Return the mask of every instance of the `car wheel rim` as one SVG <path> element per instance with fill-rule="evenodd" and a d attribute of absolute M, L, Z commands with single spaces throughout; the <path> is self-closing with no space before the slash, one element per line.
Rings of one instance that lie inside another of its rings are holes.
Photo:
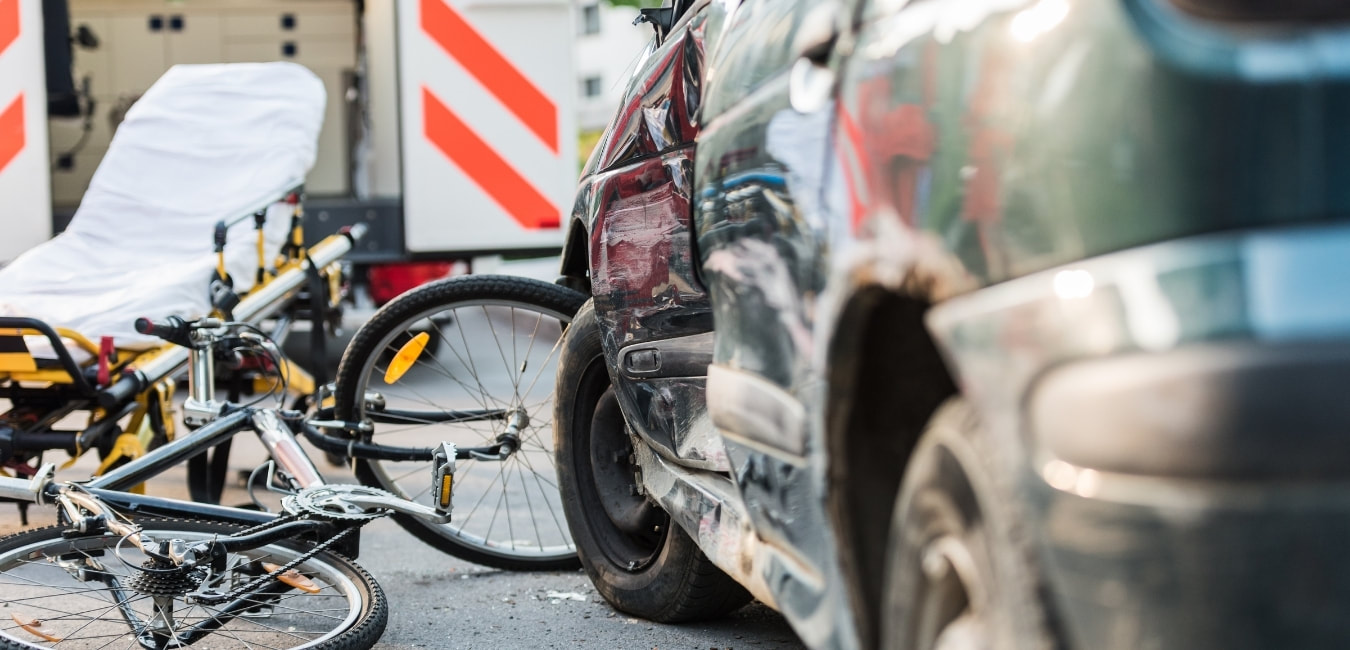
<path fill-rule="evenodd" d="M 922 577 L 920 591 L 916 600 L 919 613 L 919 630 L 917 647 L 935 650 L 981 650 L 992 647 L 981 605 L 986 592 L 974 555 L 962 537 L 944 533 L 925 544 L 919 556 Z"/>
<path fill-rule="evenodd" d="M 602 552 L 613 566 L 634 573 L 641 572 L 654 562 L 664 545 L 669 526 L 669 516 L 640 495 L 635 476 L 636 468 L 632 463 L 632 445 L 617 399 L 602 365 L 596 363 L 597 372 L 587 373 L 606 385 L 595 401 L 595 408 L 587 422 L 590 441 L 580 453 L 585 454 L 586 476 L 581 482 L 585 495 L 581 503 L 591 511 L 590 527 Z"/>

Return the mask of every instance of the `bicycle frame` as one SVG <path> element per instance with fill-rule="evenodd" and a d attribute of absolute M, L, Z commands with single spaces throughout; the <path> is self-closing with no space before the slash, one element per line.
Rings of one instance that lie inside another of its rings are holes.
<path fill-rule="evenodd" d="M 273 459 L 285 472 L 292 488 L 296 490 L 315 488 L 328 485 L 299 444 L 291 428 L 276 409 L 237 408 L 227 404 L 223 415 L 189 435 L 178 439 L 103 475 L 81 484 L 84 488 L 99 494 L 120 493 L 113 498 L 134 506 L 162 508 L 200 513 L 205 516 L 226 515 L 222 512 L 235 509 L 135 496 L 126 499 L 120 492 L 159 474 L 174 465 L 230 438 L 243 430 L 255 431 Z M 383 498 L 364 496 L 350 499 L 356 505 L 389 509 L 440 523 L 450 521 L 450 511 L 441 511 L 393 497 Z M 0 481 L 0 497 L 7 495 Z M 432 451 L 427 458 L 435 457 Z"/>
<path fill-rule="evenodd" d="M 108 502 L 124 504 L 127 510 L 142 512 L 152 509 L 156 514 L 189 515 L 247 523 L 271 520 L 271 515 L 240 515 L 248 511 L 196 503 L 124 494 L 126 490 L 247 430 L 254 431 L 294 492 L 327 485 L 320 472 L 300 446 L 288 419 L 312 435 L 314 431 L 299 412 L 239 406 L 215 400 L 214 347 L 229 336 L 231 325 L 214 319 L 203 319 L 192 324 L 185 339 L 169 337 L 184 345 L 177 348 L 187 354 L 189 395 L 184 406 L 186 422 L 197 429 L 105 473 L 78 484 L 80 489 Z M 0 478 L 0 498 L 43 503 L 60 491 L 47 466 L 32 480 Z M 438 508 L 430 508 L 390 496 L 353 495 L 347 500 L 355 505 L 403 512 L 442 524 L 450 520 L 448 499 Z M 432 479 L 439 482 L 447 473 L 453 473 L 453 459 L 460 456 L 451 444 L 443 444 L 439 454 L 445 464 L 437 467 Z M 432 460 L 438 457 L 437 449 L 411 450 L 420 459 Z M 276 346 L 262 337 L 252 337 L 274 351 Z M 466 455 L 478 450 L 465 450 Z"/>
<path fill-rule="evenodd" d="M 177 464 L 222 442 L 247 429 L 256 431 L 269 453 L 296 483 L 293 487 L 300 488 L 316 487 L 324 483 L 318 471 L 299 446 L 289 428 L 271 410 L 239 409 L 229 412 L 192 432 L 83 484 L 91 489 L 125 490 L 161 473 Z"/>
<path fill-rule="evenodd" d="M 275 515 L 265 512 L 198 503 L 85 486 L 85 490 L 115 510 L 164 517 L 195 517 L 249 526 L 265 523 L 274 519 Z M 0 477 L 0 498 L 14 501 L 50 505 L 58 494 L 59 485 L 51 479 L 51 466 L 47 466 L 31 479 Z"/>
<path fill-rule="evenodd" d="M 327 485 L 297 442 L 293 432 L 276 410 L 232 407 L 226 404 L 226 413 L 193 433 L 161 447 L 108 473 L 85 482 L 70 484 L 113 510 L 154 516 L 199 518 L 251 526 L 273 521 L 278 516 L 271 513 L 130 493 L 125 490 L 163 472 L 178 463 L 223 441 L 244 430 L 254 430 L 297 490 Z M 48 505 L 54 503 L 65 487 L 53 480 L 54 465 L 45 465 L 32 479 L 0 477 L 0 499 Z M 345 501 L 369 509 L 383 509 L 416 516 L 438 523 L 446 523 L 451 519 L 449 510 L 440 511 L 392 496 L 352 495 Z M 353 536 L 337 549 L 353 560 L 359 555 L 359 537 Z"/>

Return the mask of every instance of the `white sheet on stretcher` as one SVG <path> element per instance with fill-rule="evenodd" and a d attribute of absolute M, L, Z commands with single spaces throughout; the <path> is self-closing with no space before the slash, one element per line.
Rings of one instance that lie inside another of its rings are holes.
<path fill-rule="evenodd" d="M 288 234 L 291 206 L 274 204 L 302 181 L 313 164 L 326 101 L 322 82 L 302 65 L 280 63 L 177 65 L 167 72 L 129 109 L 66 232 L 28 251 L 0 271 L 0 315 L 36 317 L 55 327 L 71 328 L 97 343 L 102 336 L 111 336 L 119 348 L 147 348 L 162 342 L 135 332 L 132 322 L 139 317 L 201 317 L 210 311 L 208 284 L 214 273 L 213 234 L 217 221 L 248 217 L 230 229 L 226 248 L 227 268 L 238 292 L 252 287 L 257 263 L 256 234 L 251 213 L 270 205 L 264 231 L 270 264 Z M 28 337 L 30 352 L 43 357 L 52 354 L 42 337 Z"/>

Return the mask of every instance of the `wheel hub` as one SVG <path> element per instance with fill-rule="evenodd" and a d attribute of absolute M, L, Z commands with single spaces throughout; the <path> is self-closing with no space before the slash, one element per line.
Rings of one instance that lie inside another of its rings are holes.
<path fill-rule="evenodd" d="M 586 448 L 589 457 L 585 474 L 589 476 L 589 506 L 597 509 L 593 528 L 603 551 L 613 564 L 631 572 L 644 571 L 659 553 L 669 528 L 669 519 L 665 512 L 647 500 L 640 490 L 639 466 L 634 457 L 633 444 L 613 389 L 607 388 L 598 398 L 591 420 Z"/>
<path fill-rule="evenodd" d="M 138 593 L 155 596 L 181 596 L 196 590 L 203 580 L 203 574 L 192 565 L 177 566 L 156 558 L 149 558 L 141 564 L 138 571 L 130 576 L 128 582 L 130 587 Z"/>
<path fill-rule="evenodd" d="M 933 650 L 973 650 L 989 647 L 981 609 L 978 604 L 984 591 L 971 551 L 958 536 L 944 535 L 927 542 L 920 555 L 921 570 L 927 585 L 919 608 L 929 614 L 937 636 L 931 640 Z"/>
<path fill-rule="evenodd" d="M 625 533 L 638 535 L 651 532 L 654 526 L 660 524 L 660 511 L 651 505 L 641 493 L 638 477 L 639 469 L 636 464 L 632 445 L 626 432 L 622 428 L 608 435 L 596 435 L 592 441 L 591 460 L 596 488 L 606 515 L 617 528 Z M 611 421 L 621 417 L 616 397 L 610 391 L 601 400 L 597 407 L 596 418 Z M 602 429 L 594 426 L 591 431 L 599 433 Z"/>

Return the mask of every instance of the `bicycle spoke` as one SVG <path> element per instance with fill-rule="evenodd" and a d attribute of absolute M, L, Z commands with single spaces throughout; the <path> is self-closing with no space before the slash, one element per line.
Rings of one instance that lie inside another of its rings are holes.
<path fill-rule="evenodd" d="M 544 369 L 548 367 L 550 361 L 555 353 L 561 349 L 561 345 L 563 338 L 559 337 L 552 348 L 537 372 L 525 394 L 529 395 L 542 374 Z"/>
<path fill-rule="evenodd" d="M 520 479 L 521 485 L 525 495 L 525 504 L 527 509 L 530 514 L 530 521 L 535 534 L 537 544 L 541 548 L 545 547 L 541 536 L 536 518 L 535 518 L 533 505 L 528 493 L 528 485 L 526 485 L 523 472 L 517 466 L 517 475 Z"/>
<path fill-rule="evenodd" d="M 414 388 L 411 387 L 406 381 L 399 385 L 400 389 L 411 391 L 419 397 L 421 402 L 430 406 L 439 408 L 438 404 L 430 398 L 422 394 Z M 471 388 L 451 375 L 446 376 L 464 386 L 467 393 Z M 491 408 L 486 402 L 480 401 L 480 407 L 487 411 Z M 389 392 L 387 388 L 385 392 Z"/>
<path fill-rule="evenodd" d="M 245 619 L 245 623 L 262 628 L 267 631 L 293 637 L 304 640 L 309 640 L 308 638 L 296 633 L 281 629 L 277 627 L 266 625 L 256 620 L 250 619 Z M 203 606 L 204 610 L 208 612 L 216 608 L 207 606 Z M 217 610 L 216 616 L 226 616 L 225 612 Z M 234 617 L 233 621 L 240 621 L 242 617 Z M 235 633 L 240 632 L 243 630 L 236 630 Z"/>
<path fill-rule="evenodd" d="M 420 472 L 425 473 L 429 473 L 428 470 L 432 464 L 428 463 L 425 463 L 397 477 L 391 479 L 394 483 L 398 483 L 412 475 Z"/>
<path fill-rule="evenodd" d="M 474 422 L 461 422 L 456 424 L 462 427 L 477 434 L 482 441 L 491 444 L 495 443 L 495 438 L 496 432 L 492 430 L 484 431 L 480 428 L 482 424 Z M 397 433 L 423 430 L 427 425 L 412 425 L 393 429 L 384 429 L 377 432 L 373 435 L 380 436 L 384 436 Z"/>
<path fill-rule="evenodd" d="M 487 490 L 484 491 L 466 517 L 466 519 L 471 518 L 477 510 L 483 500 L 487 495 Z M 499 466 L 498 474 L 489 485 L 497 484 L 501 477 L 502 468 Z M 494 515 L 494 519 L 489 522 L 488 534 L 489 536 L 492 528 L 492 522 L 496 520 Z"/>
<path fill-rule="evenodd" d="M 507 361 L 499 338 L 497 335 L 496 328 L 492 326 L 491 319 L 488 314 L 486 306 L 480 306 L 488 322 L 488 327 L 501 358 L 509 373 L 513 375 L 515 366 Z M 518 403 L 520 399 L 519 390 L 519 384 L 513 379 L 513 395 L 512 404 Z M 512 332 L 514 337 L 514 319 L 512 319 Z M 513 347 L 513 357 L 514 355 L 514 345 Z"/>
<path fill-rule="evenodd" d="M 548 507 L 548 512 L 558 532 L 566 535 L 568 530 L 558 516 L 554 503 L 556 496 L 560 493 L 557 485 L 541 477 L 539 473 L 534 470 L 528 459 L 522 458 L 520 462 L 529 469 L 542 498 Z M 528 494 L 528 484 L 524 488 Z M 543 487 L 546 482 L 549 488 Z M 536 520 L 532 516 L 532 522 Z"/>
<path fill-rule="evenodd" d="M 465 336 L 463 327 L 456 327 L 461 339 L 465 346 L 465 354 L 468 358 L 468 366 L 482 397 L 485 403 L 490 400 L 497 401 L 489 395 L 485 387 L 482 385 L 480 377 L 476 367 L 473 362 L 472 349 Z M 458 351 L 457 352 L 451 344 L 451 351 L 455 353 L 457 358 L 459 358 Z M 463 358 L 460 363 L 464 363 Z"/>
<path fill-rule="evenodd" d="M 526 459 L 522 458 L 520 462 L 526 465 L 531 470 L 531 474 L 535 477 L 536 481 L 541 481 L 547 484 L 552 490 L 553 495 L 558 495 L 558 486 L 532 467 L 534 466 Z M 552 462 L 553 454 L 547 454 L 546 457 Z"/>
<path fill-rule="evenodd" d="M 480 561 L 485 556 L 554 562 L 565 561 L 571 553 L 571 537 L 559 514 L 555 462 L 551 457 L 552 384 L 568 313 L 536 304 L 534 296 L 562 293 L 557 287 L 530 287 L 524 298 L 500 300 L 479 296 L 457 301 L 453 281 L 436 287 L 448 300 L 428 309 L 425 296 L 420 304 L 391 320 L 388 315 L 401 313 L 391 304 L 376 333 L 363 334 L 391 349 L 426 330 L 436 337 L 414 364 L 417 373 L 407 373 L 390 387 L 380 383 L 390 352 L 372 353 L 365 347 L 354 386 L 346 395 L 358 395 L 369 389 L 383 394 L 386 409 L 404 412 L 382 415 L 373 435 L 376 442 L 393 446 L 422 448 L 448 441 L 460 446 L 494 446 L 510 419 L 440 418 L 438 414 L 475 407 L 523 412 L 529 422 L 517 432 L 515 450 L 503 460 L 459 459 L 454 478 L 454 519 L 448 524 L 427 526 L 450 543 L 441 548 L 473 550 Z M 425 462 L 366 460 L 380 487 L 425 505 L 433 500 L 430 470 Z M 476 469 L 487 462 L 497 463 L 497 470 Z M 566 304 L 566 296 L 552 295 L 548 299 Z M 525 290 L 509 286 L 507 293 Z M 536 461 L 536 453 L 550 459 Z"/>
<path fill-rule="evenodd" d="M 96 621 L 102 620 L 102 616 L 91 619 L 73 632 L 67 634 L 64 638 L 68 639 L 74 637 Z M 106 614 L 121 607 L 124 604 L 128 604 L 134 600 L 134 598 L 129 598 L 114 604 L 107 608 L 102 610 L 102 614 Z M 147 596 L 140 596 L 141 600 Z"/>

